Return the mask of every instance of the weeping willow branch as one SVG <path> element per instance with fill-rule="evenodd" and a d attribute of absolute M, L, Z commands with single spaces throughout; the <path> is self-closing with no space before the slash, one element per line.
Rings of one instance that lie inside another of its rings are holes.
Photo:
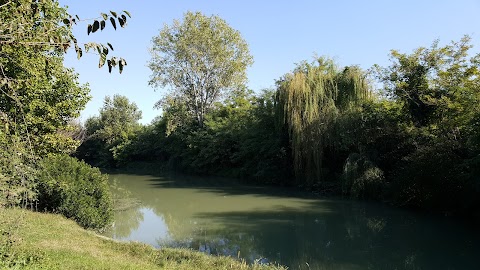
<path fill-rule="evenodd" d="M 287 74 L 284 79 L 278 82 L 278 99 L 283 112 L 283 122 L 288 126 L 291 142 L 295 174 L 299 182 L 305 181 L 308 186 L 323 180 L 322 163 L 325 149 L 332 145 L 332 128 L 339 114 L 354 107 L 364 100 L 370 97 L 370 87 L 365 77 L 365 73 L 357 67 L 346 67 L 343 71 L 339 70 L 333 60 L 326 58 L 318 58 L 316 63 L 310 64 L 304 62 L 297 67 L 292 74 Z"/>

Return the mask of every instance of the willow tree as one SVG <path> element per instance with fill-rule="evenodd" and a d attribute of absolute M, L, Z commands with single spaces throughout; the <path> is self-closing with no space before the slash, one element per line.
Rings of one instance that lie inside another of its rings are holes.
<path fill-rule="evenodd" d="M 341 71 L 332 59 L 320 57 L 313 63 L 302 62 L 294 71 L 277 82 L 278 88 L 278 100 L 282 118 L 289 130 L 293 157 L 295 174 L 298 181 L 305 181 L 308 185 L 322 180 L 322 162 L 326 147 L 332 146 L 334 141 L 332 129 L 339 114 L 355 107 L 355 105 L 369 96 L 370 88 L 364 72 L 357 67 L 346 67 Z"/>
<path fill-rule="evenodd" d="M 187 12 L 182 21 L 175 20 L 172 25 L 166 25 L 160 32 L 158 36 L 153 38 L 153 46 L 151 50 L 152 57 L 149 66 L 152 71 L 151 79 L 149 83 L 155 87 L 171 86 L 173 90 L 172 97 L 183 100 L 191 116 L 202 126 L 205 114 L 210 110 L 214 102 L 218 100 L 223 92 L 239 87 L 246 82 L 246 68 L 253 63 L 252 57 L 249 53 L 248 45 L 237 30 L 230 27 L 226 21 L 217 16 L 208 17 L 198 12 Z"/>

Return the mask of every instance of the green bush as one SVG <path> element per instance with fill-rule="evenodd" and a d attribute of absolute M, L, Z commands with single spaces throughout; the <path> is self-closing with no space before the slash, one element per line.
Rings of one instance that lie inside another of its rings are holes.
<path fill-rule="evenodd" d="M 476 166 L 473 160 L 471 164 L 466 163 L 465 154 L 466 150 L 462 149 L 461 146 L 453 141 L 443 141 L 428 145 L 424 145 L 411 154 L 405 157 L 396 169 L 392 178 L 392 198 L 397 205 L 405 206 L 424 209 L 431 211 L 439 211 L 455 213 L 470 212 L 475 208 L 475 203 L 478 199 L 478 192 L 475 187 L 474 178 L 472 172 Z"/>
<path fill-rule="evenodd" d="M 357 153 L 352 153 L 347 159 L 345 163 L 342 178 L 343 182 L 342 187 L 344 193 L 349 194 L 354 198 L 375 199 L 379 199 L 382 195 L 385 185 L 384 173 L 367 158 Z"/>
<path fill-rule="evenodd" d="M 107 176 L 101 173 L 98 168 L 94 168 L 87 164 L 74 158 L 64 155 L 53 155 L 44 159 L 41 163 L 39 177 L 38 189 L 39 209 L 45 210 L 62 214 L 68 218 L 72 218 L 85 228 L 101 229 L 110 223 L 113 215 L 111 195 L 108 187 Z"/>

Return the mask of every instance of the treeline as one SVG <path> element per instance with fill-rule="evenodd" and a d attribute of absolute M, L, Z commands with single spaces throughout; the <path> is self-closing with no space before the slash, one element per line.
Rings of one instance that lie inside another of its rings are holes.
<path fill-rule="evenodd" d="M 367 72 L 356 66 L 339 67 L 329 58 L 319 58 L 311 63 L 304 62 L 276 82 L 276 88 L 256 94 L 240 87 L 215 103 L 199 123 L 189 112 L 188 104 L 179 97 L 166 97 L 160 104 L 164 113 L 147 126 L 140 125 L 138 108 L 125 97 L 118 96 L 107 98 L 99 116 L 86 120 L 87 139 L 78 149 L 77 156 L 94 165 L 121 167 L 133 162 L 143 161 L 162 164 L 166 169 L 174 169 L 196 174 L 217 175 L 249 179 L 257 182 L 302 186 L 324 192 L 349 195 L 358 198 L 380 200 L 407 207 L 438 211 L 450 214 L 478 215 L 480 202 L 480 55 L 470 55 L 471 44 L 469 36 L 442 47 L 436 42 L 429 48 L 420 48 L 409 54 L 391 51 L 392 64 L 384 68 L 376 66 Z"/>
<path fill-rule="evenodd" d="M 215 109 L 205 116 L 204 125 L 200 127 L 196 121 L 189 118 L 182 104 L 168 103 L 165 107 L 164 114 L 145 126 L 138 124 L 138 118 L 132 117 L 138 110 L 135 104 L 129 102 L 126 97 L 117 95 L 112 98 L 107 97 L 99 116 L 88 119 L 85 124 L 87 139 L 78 149 L 77 156 L 91 164 L 98 166 L 122 167 L 137 161 L 160 163 L 164 169 L 173 169 L 195 174 L 214 175 L 255 179 L 259 182 L 287 183 L 293 177 L 288 146 L 288 135 L 277 120 L 274 91 L 265 91 L 259 96 L 255 96 L 251 91 L 240 90 L 222 103 L 215 104 Z"/>

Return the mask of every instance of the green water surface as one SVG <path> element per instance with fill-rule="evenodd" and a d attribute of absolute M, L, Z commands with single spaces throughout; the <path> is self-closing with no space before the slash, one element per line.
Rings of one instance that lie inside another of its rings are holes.
<path fill-rule="evenodd" d="M 378 204 L 341 199 L 322 199 L 303 192 L 280 188 L 247 186 L 215 178 L 208 179 L 179 176 L 157 176 L 126 174 L 111 174 L 110 179 L 118 211 L 115 212 L 115 224 L 104 234 L 115 239 L 140 241 L 158 247 L 186 247 L 212 254 L 219 254 L 239 257 L 251 262 L 277 262 L 293 269 L 480 269 L 480 236 L 478 228 L 461 221 L 437 216 L 415 213 Z"/>

